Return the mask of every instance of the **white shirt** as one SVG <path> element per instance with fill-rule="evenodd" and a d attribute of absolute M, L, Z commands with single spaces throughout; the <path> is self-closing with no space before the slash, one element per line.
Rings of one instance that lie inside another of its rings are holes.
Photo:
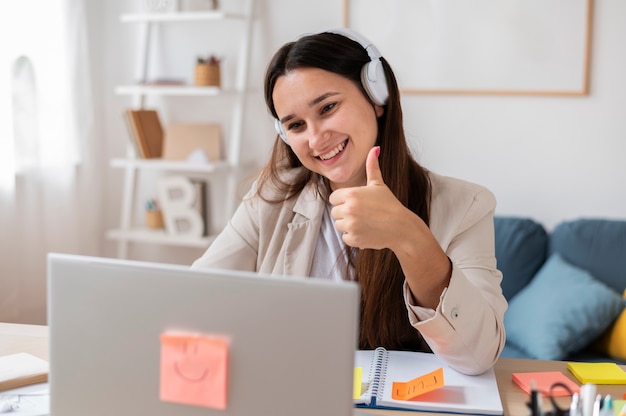
<path fill-rule="evenodd" d="M 315 277 L 330 279 L 334 281 L 348 280 L 352 280 L 354 268 L 350 267 L 350 276 L 346 276 L 348 262 L 346 246 L 342 239 L 342 233 L 336 230 L 333 218 L 331 214 L 332 206 L 327 202 L 324 211 L 319 235 L 313 257 L 313 261 L 310 276 Z"/>

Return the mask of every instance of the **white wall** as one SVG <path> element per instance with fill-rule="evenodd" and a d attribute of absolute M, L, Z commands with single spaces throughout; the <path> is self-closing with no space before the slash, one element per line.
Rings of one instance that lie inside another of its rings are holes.
<path fill-rule="evenodd" d="M 406 128 L 421 161 L 426 167 L 443 174 L 460 177 L 486 185 L 494 192 L 499 202 L 496 214 L 529 216 L 551 228 L 562 219 L 582 217 L 626 217 L 626 188 L 621 184 L 626 178 L 626 164 L 621 163 L 626 151 L 626 59 L 623 42 L 626 37 L 626 3 L 621 0 L 595 0 L 591 65 L 591 94 L 585 97 L 463 96 L 408 95 L 403 98 Z M 249 116 L 245 128 L 247 159 L 263 162 L 274 139 L 274 132 L 263 102 L 262 79 L 267 61 L 276 48 L 302 34 L 342 25 L 343 3 L 337 0 L 320 0 L 313 2 L 286 0 L 256 0 L 258 19 L 255 25 L 250 83 L 255 90 L 248 102 Z M 121 116 L 122 109 L 131 104 L 130 98 L 113 95 L 114 85 L 129 83 L 136 75 L 136 29 L 119 22 L 119 14 L 138 8 L 141 1 L 111 0 L 91 7 L 98 10 L 97 19 L 104 19 L 104 37 L 92 40 L 102 63 L 98 72 L 103 105 L 102 138 L 106 143 L 105 158 L 122 156 L 126 150 L 127 134 Z M 119 220 L 122 173 L 109 168 L 106 174 L 108 190 L 103 229 L 116 227 Z M 162 252 L 147 254 L 162 260 L 185 263 L 192 261 L 200 251 L 167 248 L 165 259 Z M 175 112 L 182 114 L 199 114 L 198 105 L 180 100 L 175 103 Z M 184 35 L 174 43 L 179 57 L 183 55 L 189 41 Z M 115 244 L 106 240 L 103 255 L 115 255 Z"/>
<path fill-rule="evenodd" d="M 609 217 L 626 218 L 626 164 L 624 160 L 626 153 L 626 55 L 624 51 L 626 3 L 619 0 L 595 0 L 593 15 L 590 94 L 584 97 L 462 96 L 407 96 L 404 100 L 407 131 L 415 138 L 422 162 L 433 170 L 479 182 L 489 187 L 498 199 L 497 213 L 503 215 L 520 215 L 534 218 L 551 228 L 561 220 L 582 217 Z"/>

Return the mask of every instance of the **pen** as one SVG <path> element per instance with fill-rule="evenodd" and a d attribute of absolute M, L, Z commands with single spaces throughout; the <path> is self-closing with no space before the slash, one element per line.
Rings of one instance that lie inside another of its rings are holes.
<path fill-rule="evenodd" d="M 598 394 L 595 399 L 593 403 L 592 415 L 595 416 L 600 416 L 601 405 L 602 401 L 602 396 L 599 394 Z"/>
<path fill-rule="evenodd" d="M 626 416 L 626 405 L 625 403 L 621 410 L 619 414 L 617 415 L 620 416 Z"/>
<path fill-rule="evenodd" d="M 530 405 L 531 411 L 532 416 L 541 416 L 540 406 L 539 401 L 539 392 L 536 387 L 536 383 L 533 379 L 531 382 L 531 400 Z"/>
<path fill-rule="evenodd" d="M 613 404 L 613 400 L 611 394 L 607 394 L 604 398 L 602 402 L 602 407 L 600 413 L 601 416 L 614 416 Z"/>
<path fill-rule="evenodd" d="M 579 399 L 579 395 L 577 392 L 572 395 L 572 400 L 570 406 L 569 412 L 569 416 L 581 416 L 579 411 L 580 409 Z"/>

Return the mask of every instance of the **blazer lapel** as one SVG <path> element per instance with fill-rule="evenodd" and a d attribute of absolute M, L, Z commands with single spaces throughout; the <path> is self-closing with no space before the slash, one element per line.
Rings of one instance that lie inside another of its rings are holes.
<path fill-rule="evenodd" d="M 292 222 L 288 224 L 288 231 L 285 237 L 284 273 L 288 275 L 303 276 L 308 276 L 310 271 L 318 237 L 321 223 L 326 202 L 315 191 L 312 186 L 308 185 L 301 193 L 295 203 L 293 208 L 294 216 Z"/>

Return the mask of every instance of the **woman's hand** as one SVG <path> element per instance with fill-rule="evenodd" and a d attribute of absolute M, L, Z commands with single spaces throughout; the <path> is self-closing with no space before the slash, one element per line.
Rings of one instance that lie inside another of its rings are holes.
<path fill-rule="evenodd" d="M 347 245 L 364 249 L 368 248 L 375 249 L 392 248 L 394 241 L 400 236 L 392 234 L 397 230 L 398 215 L 406 215 L 407 210 L 395 197 L 383 180 L 378 161 L 379 146 L 372 148 L 368 154 L 366 162 L 366 172 L 367 182 L 365 186 L 338 189 L 331 194 L 329 201 L 333 205 L 332 214 L 335 220 L 335 227 L 338 231 L 343 233 L 343 240 Z"/>
<path fill-rule="evenodd" d="M 364 249 L 391 249 L 399 260 L 416 303 L 418 305 L 435 309 L 442 291 L 448 284 L 451 273 L 450 261 L 422 219 L 402 204 L 384 183 L 378 160 L 379 147 L 373 147 L 368 154 L 366 162 L 366 185 L 360 187 L 342 188 L 335 191 L 330 195 L 330 203 L 334 206 L 331 212 L 335 222 L 335 228 L 344 234 L 342 238 L 347 245 Z"/>

